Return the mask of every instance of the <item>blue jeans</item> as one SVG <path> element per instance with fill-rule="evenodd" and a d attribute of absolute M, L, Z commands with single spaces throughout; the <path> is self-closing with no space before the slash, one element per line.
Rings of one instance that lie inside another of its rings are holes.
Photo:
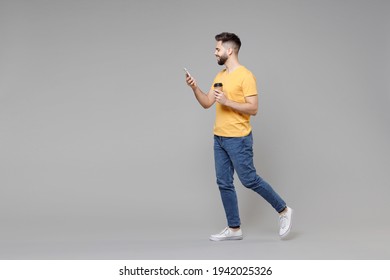
<path fill-rule="evenodd" d="M 233 176 L 235 170 L 241 182 L 246 187 L 254 191 L 263 197 L 277 212 L 281 212 L 287 205 L 280 196 L 274 191 L 272 187 L 257 174 L 253 162 L 253 141 L 252 132 L 248 136 L 240 137 L 224 137 L 214 135 L 214 153 L 217 182 L 220 192 L 229 228 L 230 227 L 236 227 L 241 225 L 239 214 L 237 197 L 233 181 Z"/>

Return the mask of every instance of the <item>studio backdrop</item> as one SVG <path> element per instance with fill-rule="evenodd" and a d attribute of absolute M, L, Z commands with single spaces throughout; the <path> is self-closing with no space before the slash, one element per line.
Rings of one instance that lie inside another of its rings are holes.
<path fill-rule="evenodd" d="M 220 66 L 216 64 L 214 35 L 224 31 L 233 32 L 241 37 L 240 62 L 253 72 L 257 79 L 259 95 L 259 114 L 252 119 L 255 161 L 259 174 L 270 183 L 296 211 L 296 230 L 303 232 L 314 232 L 321 228 L 328 230 L 370 227 L 389 230 L 389 223 L 382 215 L 388 211 L 390 151 L 389 5 L 387 1 L 183 1 L 176 0 L 156 1 L 44 1 L 0 0 L 0 244 L 20 244 L 43 234 L 49 239 L 65 230 L 74 235 L 104 232 L 114 235 L 119 231 L 137 229 L 136 239 L 157 227 L 165 229 L 170 235 L 174 229 L 195 228 L 219 229 L 225 227 L 225 219 L 215 180 L 212 132 L 215 108 L 205 110 L 199 106 L 185 82 L 183 66 L 189 70 L 203 90 L 207 92 Z M 274 229 L 276 216 L 270 206 L 243 187 L 236 177 L 242 220 L 246 227 Z"/>

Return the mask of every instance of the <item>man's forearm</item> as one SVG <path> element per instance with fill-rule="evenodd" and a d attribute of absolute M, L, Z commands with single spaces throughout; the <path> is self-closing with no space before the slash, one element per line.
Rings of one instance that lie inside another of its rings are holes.
<path fill-rule="evenodd" d="M 207 109 L 208 108 L 211 106 L 210 103 L 208 96 L 203 92 L 201 91 L 199 87 L 196 87 L 193 91 L 197 100 L 203 108 Z"/>

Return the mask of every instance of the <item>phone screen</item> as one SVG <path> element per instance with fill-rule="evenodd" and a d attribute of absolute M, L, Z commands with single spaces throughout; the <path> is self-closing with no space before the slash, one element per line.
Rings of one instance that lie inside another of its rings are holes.
<path fill-rule="evenodd" d="M 183 68 L 185 72 L 188 76 L 192 76 L 191 75 L 186 68 Z"/>

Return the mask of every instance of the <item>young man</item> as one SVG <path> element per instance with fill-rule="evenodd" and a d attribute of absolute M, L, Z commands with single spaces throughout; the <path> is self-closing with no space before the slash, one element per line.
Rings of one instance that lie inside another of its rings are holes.
<path fill-rule="evenodd" d="M 216 116 L 214 128 L 214 153 L 217 182 L 225 212 L 228 226 L 219 233 L 210 236 L 210 240 L 214 241 L 231 240 L 239 240 L 243 238 L 235 188 L 233 184 L 233 175 L 235 170 L 243 185 L 261 195 L 279 214 L 279 236 L 284 239 L 289 233 L 291 228 L 292 209 L 288 207 L 281 197 L 274 191 L 272 187 L 257 174 L 253 162 L 253 148 L 252 129 L 250 123 L 250 116 L 256 116 L 258 108 L 258 96 L 255 76 L 251 72 L 239 63 L 238 54 L 241 46 L 241 42 L 238 36 L 232 33 L 225 32 L 215 36 L 216 42 L 215 54 L 219 65 L 225 65 L 224 69 L 215 76 L 214 83 L 222 83 L 223 90 L 211 88 L 207 94 L 201 91 L 195 79 L 187 73 L 186 82 L 192 89 L 198 102 L 206 109 L 216 103 Z"/>

